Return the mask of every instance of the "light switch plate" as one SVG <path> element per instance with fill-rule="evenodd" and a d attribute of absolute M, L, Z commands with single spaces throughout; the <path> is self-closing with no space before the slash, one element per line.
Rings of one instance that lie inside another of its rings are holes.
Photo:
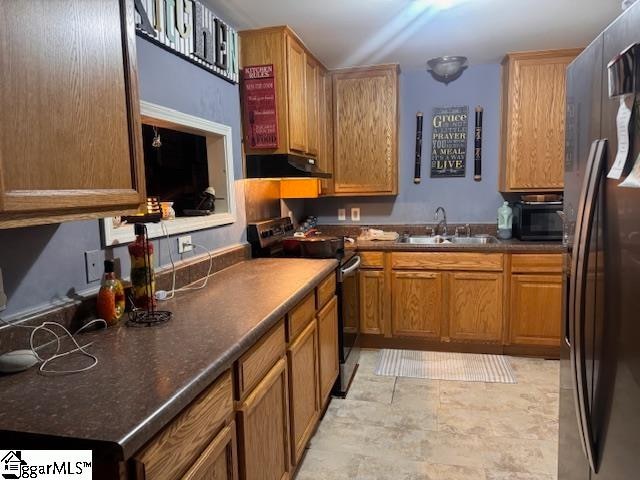
<path fill-rule="evenodd" d="M 351 220 L 354 221 L 360 221 L 360 208 L 354 208 L 356 207 L 352 208 L 351 209 Z"/>
<path fill-rule="evenodd" d="M 104 251 L 100 250 L 93 250 L 84 252 L 85 256 L 86 270 L 86 274 L 87 282 L 89 283 L 97 281 L 101 279 L 104 268 L 104 260 L 105 258 Z"/>
<path fill-rule="evenodd" d="M 346 209 L 344 208 L 339 208 L 338 211 L 338 220 L 341 221 L 346 221 Z"/>

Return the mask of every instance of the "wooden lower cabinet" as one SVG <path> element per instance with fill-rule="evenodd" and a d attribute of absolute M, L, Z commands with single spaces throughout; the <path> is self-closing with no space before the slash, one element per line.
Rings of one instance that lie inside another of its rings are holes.
<path fill-rule="evenodd" d="M 338 307 L 337 298 L 335 295 L 318 314 L 317 318 L 318 324 L 319 368 L 319 375 L 320 397 L 321 405 L 324 404 L 330 393 L 339 371 L 338 330 Z"/>
<path fill-rule="evenodd" d="M 238 479 L 236 442 L 236 427 L 235 422 L 232 422 L 224 428 L 208 446 L 188 472 L 182 478 L 182 480 L 234 480 Z"/>
<path fill-rule="evenodd" d="M 197 398 L 140 451 L 135 454 L 131 460 L 134 473 L 131 477 L 136 480 L 177 480 L 193 470 L 200 462 L 210 464 L 203 459 L 204 452 L 211 456 L 212 445 L 217 442 L 222 442 L 220 432 L 226 432 L 233 414 L 232 378 L 230 372 L 226 372 L 210 387 Z M 225 440 L 224 444 L 231 444 L 230 449 L 235 450 L 235 440 Z M 233 460 L 233 451 L 226 453 Z"/>
<path fill-rule="evenodd" d="M 510 344 L 520 345 L 559 346 L 561 333 L 562 289 L 562 275 L 518 274 L 511 277 Z"/>
<path fill-rule="evenodd" d="M 468 341 L 501 342 L 503 335 L 503 273 L 463 272 L 449 273 L 448 296 L 449 338 L 454 341 Z"/>
<path fill-rule="evenodd" d="M 296 339 L 290 345 L 287 352 L 289 375 L 289 393 L 291 436 L 291 448 L 292 464 L 297 464 L 301 457 L 307 442 L 311 436 L 318 418 L 320 406 L 318 384 L 318 338 L 317 322 L 315 318 Z"/>
<path fill-rule="evenodd" d="M 415 336 L 440 339 L 443 317 L 443 272 L 421 272 L 417 271 L 401 272 L 393 271 L 392 276 L 392 335 L 397 336 Z"/>
<path fill-rule="evenodd" d="M 384 314 L 385 288 L 385 272 L 382 270 L 361 270 L 359 273 L 360 297 L 360 329 L 363 334 L 375 334 L 379 335 L 384 334 Z"/>
<path fill-rule="evenodd" d="M 244 480 L 287 480 L 290 475 L 288 386 L 287 371 L 287 363 L 282 357 L 239 407 L 238 416 L 239 470 L 240 478 Z"/>

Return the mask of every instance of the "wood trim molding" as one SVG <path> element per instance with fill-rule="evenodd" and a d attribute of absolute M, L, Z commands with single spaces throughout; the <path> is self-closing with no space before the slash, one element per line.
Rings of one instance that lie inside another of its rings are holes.
<path fill-rule="evenodd" d="M 163 127 L 171 128 L 208 137 L 217 136 L 223 140 L 222 150 L 224 154 L 224 170 L 226 177 L 223 187 L 222 195 L 226 203 L 226 211 L 207 216 L 178 218 L 174 220 L 163 222 L 167 234 L 171 235 L 231 224 L 237 222 L 236 190 L 237 186 L 234 175 L 234 167 L 232 127 L 184 113 L 170 108 L 144 101 L 140 101 L 140 108 L 142 121 Z M 103 237 L 105 246 L 115 245 L 134 241 L 135 237 L 132 225 L 115 226 L 113 217 L 103 218 L 102 225 Z M 148 229 L 150 238 L 156 238 L 164 236 L 165 232 L 160 224 L 149 224 Z M 214 147 L 208 143 L 207 148 Z M 208 156 L 214 153 L 208 151 Z M 209 168 L 213 167 L 210 162 Z"/>

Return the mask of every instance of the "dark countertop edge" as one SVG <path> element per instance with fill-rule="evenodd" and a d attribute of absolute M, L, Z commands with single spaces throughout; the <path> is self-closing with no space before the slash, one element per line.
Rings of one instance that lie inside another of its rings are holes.
<path fill-rule="evenodd" d="M 296 293 L 254 325 L 241 340 L 213 360 L 209 366 L 174 393 L 172 397 L 149 416 L 141 420 L 136 428 L 116 442 L 102 439 L 81 438 L 62 435 L 46 435 L 20 431 L 0 429 L 0 446 L 9 449 L 21 448 L 26 449 L 64 448 L 73 449 L 91 449 L 95 458 L 104 462 L 116 462 L 129 460 L 168 425 L 203 392 L 210 386 L 226 371 L 233 367 L 234 362 L 247 351 L 266 333 L 321 282 L 329 274 L 337 268 L 339 261 L 328 259 L 330 263 L 300 285 Z M 237 267 L 252 260 L 248 260 L 232 266 Z"/>
<path fill-rule="evenodd" d="M 174 394 L 169 401 L 164 404 L 151 415 L 140 422 L 140 426 L 118 441 L 118 445 L 122 453 L 120 460 L 128 460 L 167 425 L 207 388 L 211 385 L 265 334 L 330 273 L 337 268 L 338 263 L 335 259 L 330 265 L 326 267 L 300 287 L 295 294 L 261 320 L 243 337 L 242 341 L 232 347 L 214 361 L 212 365 Z"/>
<path fill-rule="evenodd" d="M 355 247 L 357 251 L 402 251 L 421 252 L 436 251 L 440 252 L 445 251 L 457 252 L 504 253 L 562 253 L 566 252 L 566 247 L 559 242 L 555 243 L 543 242 L 539 243 L 529 242 L 521 242 L 515 243 L 510 241 L 484 245 L 461 245 L 449 244 L 427 245 L 404 244 L 393 241 L 369 241 L 365 244 L 359 243 Z"/>

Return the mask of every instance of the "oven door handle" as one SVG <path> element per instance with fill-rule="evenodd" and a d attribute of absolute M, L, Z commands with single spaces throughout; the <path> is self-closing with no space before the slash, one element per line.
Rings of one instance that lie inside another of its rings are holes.
<path fill-rule="evenodd" d="M 353 273 L 359 268 L 361 264 L 361 260 L 360 256 L 355 256 L 353 262 L 354 263 L 346 268 L 342 268 L 341 270 L 341 274 L 343 277 L 348 276 Z"/>

